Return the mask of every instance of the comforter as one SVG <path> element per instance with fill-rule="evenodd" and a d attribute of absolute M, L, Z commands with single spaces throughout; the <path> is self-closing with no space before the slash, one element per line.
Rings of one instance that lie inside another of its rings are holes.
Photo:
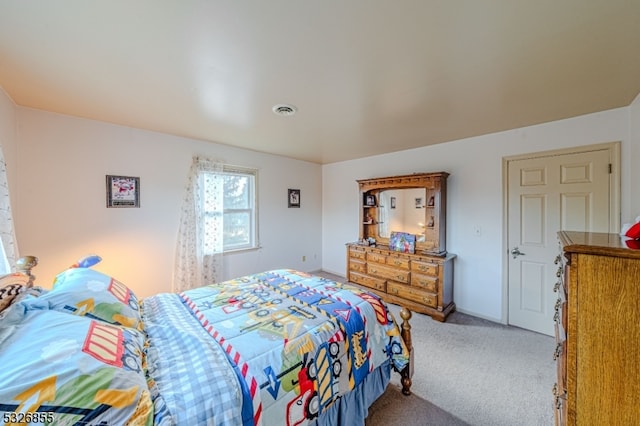
<path fill-rule="evenodd" d="M 0 411 L 6 423 L 24 423 L 28 413 L 32 423 L 58 424 L 259 425 L 347 424 L 362 423 L 370 403 L 384 391 L 391 370 L 402 371 L 408 362 L 408 353 L 392 316 L 379 297 L 352 286 L 288 269 L 263 272 L 176 294 L 160 294 L 140 300 L 120 281 L 89 268 L 71 268 L 58 276 L 53 290 L 32 290 L 0 313 Z"/>

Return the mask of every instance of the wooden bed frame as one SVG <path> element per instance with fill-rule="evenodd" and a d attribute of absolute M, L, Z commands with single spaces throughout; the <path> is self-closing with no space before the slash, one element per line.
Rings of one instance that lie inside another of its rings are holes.
<path fill-rule="evenodd" d="M 36 276 L 32 275 L 31 271 L 38 263 L 38 258 L 34 256 L 25 256 L 20 258 L 16 262 L 16 266 L 17 272 L 23 273 L 29 277 L 29 282 L 28 287 L 32 287 Z"/>
<path fill-rule="evenodd" d="M 402 318 L 402 322 L 400 328 L 402 338 L 410 354 L 409 363 L 401 373 L 402 394 L 406 395 L 410 395 L 411 393 L 412 378 L 414 370 L 414 361 L 410 321 L 412 314 L 410 310 L 404 307 L 402 307 L 400 311 L 400 317 Z M 32 274 L 32 270 L 38 263 L 38 258 L 34 256 L 26 256 L 19 258 L 16 262 L 16 268 L 17 272 L 22 273 L 29 277 L 27 288 L 32 287 L 36 277 Z"/>
<path fill-rule="evenodd" d="M 402 318 L 401 331 L 402 338 L 409 352 L 409 363 L 401 373 L 402 394 L 406 395 L 410 395 L 411 393 L 412 378 L 414 370 L 414 355 L 413 351 L 410 320 L 412 316 L 412 314 L 410 310 L 402 306 L 400 313 L 400 317 Z"/>

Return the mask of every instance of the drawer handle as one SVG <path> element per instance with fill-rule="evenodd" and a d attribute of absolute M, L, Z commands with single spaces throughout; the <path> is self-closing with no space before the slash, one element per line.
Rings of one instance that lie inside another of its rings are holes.
<path fill-rule="evenodd" d="M 557 410 L 561 410 L 562 408 L 562 402 L 560 396 L 556 396 L 555 398 L 556 408 Z"/>
<path fill-rule="evenodd" d="M 554 361 L 558 359 L 561 356 L 562 352 L 562 343 L 558 343 L 555 350 L 553 355 L 553 359 Z"/>
<path fill-rule="evenodd" d="M 392 293 L 396 295 L 398 294 L 398 290 L 394 288 L 391 290 Z"/>
<path fill-rule="evenodd" d="M 406 282 L 406 276 L 402 275 L 397 275 L 396 277 L 398 281 L 405 282 Z"/>
<path fill-rule="evenodd" d="M 403 262 L 399 260 L 395 260 L 394 263 L 396 266 L 400 266 L 402 263 Z"/>

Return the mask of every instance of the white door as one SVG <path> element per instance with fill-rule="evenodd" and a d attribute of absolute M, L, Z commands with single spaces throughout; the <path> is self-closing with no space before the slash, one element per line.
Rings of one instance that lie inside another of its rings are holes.
<path fill-rule="evenodd" d="M 558 230 L 604 232 L 619 232 L 611 228 L 618 222 L 611 216 L 618 214 L 611 197 L 612 180 L 611 169 L 613 149 L 600 149 L 591 151 L 574 153 L 542 154 L 538 157 L 512 160 L 507 163 L 508 181 L 507 200 L 508 234 L 508 324 L 550 335 L 554 334 L 553 318 L 557 296 L 552 290 L 557 278 L 558 266 L 553 263 L 559 252 L 557 234 Z"/>

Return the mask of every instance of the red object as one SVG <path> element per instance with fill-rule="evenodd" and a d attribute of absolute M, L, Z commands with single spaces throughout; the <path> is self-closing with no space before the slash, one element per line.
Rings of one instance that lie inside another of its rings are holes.
<path fill-rule="evenodd" d="M 633 249 L 640 249 L 640 240 L 634 239 L 628 239 L 630 240 L 626 240 L 625 242 L 628 248 Z"/>
<path fill-rule="evenodd" d="M 640 239 L 640 222 L 636 223 L 627 230 L 625 234 L 628 237 L 635 239 Z"/>

